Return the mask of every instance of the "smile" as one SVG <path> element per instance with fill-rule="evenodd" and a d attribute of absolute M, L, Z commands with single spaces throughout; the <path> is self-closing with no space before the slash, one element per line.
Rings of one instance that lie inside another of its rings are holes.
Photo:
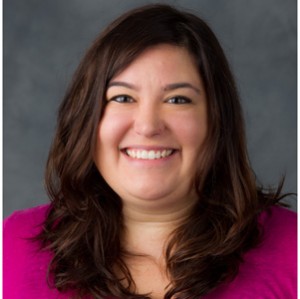
<path fill-rule="evenodd" d="M 166 158 L 174 153 L 174 150 L 170 149 L 160 150 L 150 150 L 126 149 L 125 151 L 128 156 L 132 158 L 139 159 L 149 160 L 160 159 Z"/>

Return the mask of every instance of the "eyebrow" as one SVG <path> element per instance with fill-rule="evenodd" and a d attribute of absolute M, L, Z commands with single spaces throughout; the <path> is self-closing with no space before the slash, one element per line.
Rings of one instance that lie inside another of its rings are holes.
<path fill-rule="evenodd" d="M 135 85 L 128 83 L 120 81 L 112 81 L 114 82 L 110 82 L 108 85 L 108 89 L 109 87 L 118 86 L 125 87 L 130 89 L 137 90 L 138 90 L 138 89 Z"/>
<path fill-rule="evenodd" d="M 192 89 L 197 93 L 199 94 L 200 93 L 200 89 L 189 83 L 185 82 L 178 82 L 180 83 L 175 83 L 169 84 L 164 87 L 164 91 L 169 91 L 182 88 L 188 88 Z"/>
<path fill-rule="evenodd" d="M 170 91 L 183 88 L 188 88 L 193 90 L 197 93 L 200 94 L 200 89 L 193 85 L 187 82 L 177 82 L 179 83 L 174 83 L 168 84 L 162 89 L 165 91 Z M 115 86 L 119 86 L 135 90 L 138 90 L 138 87 L 132 84 L 126 82 L 120 81 L 113 81 L 108 84 L 108 88 L 111 87 Z"/>

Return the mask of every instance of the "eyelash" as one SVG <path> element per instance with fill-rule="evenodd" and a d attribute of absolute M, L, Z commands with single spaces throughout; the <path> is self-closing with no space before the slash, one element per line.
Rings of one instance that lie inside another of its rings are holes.
<path fill-rule="evenodd" d="M 110 99 L 109 101 L 114 101 L 118 103 L 131 103 L 135 101 L 129 96 L 125 95 L 119 95 L 117 96 L 116 96 Z"/>
<path fill-rule="evenodd" d="M 165 103 L 175 104 L 177 105 L 188 104 L 192 102 L 189 98 L 182 96 L 175 96 L 165 100 Z M 110 99 L 109 101 L 114 101 L 118 103 L 123 103 L 125 104 L 134 102 L 134 100 L 132 97 L 125 95 L 119 95 Z"/>
<path fill-rule="evenodd" d="M 165 101 L 168 103 L 180 105 L 183 104 L 188 104 L 192 102 L 189 98 L 182 96 L 175 96 Z"/>

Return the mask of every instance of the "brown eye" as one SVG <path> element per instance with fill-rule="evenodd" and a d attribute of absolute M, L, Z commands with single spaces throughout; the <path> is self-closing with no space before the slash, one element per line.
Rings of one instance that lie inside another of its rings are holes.
<path fill-rule="evenodd" d="M 113 101 L 119 103 L 131 103 L 135 101 L 129 96 L 125 95 L 119 95 L 117 96 L 116 96 L 110 99 L 110 101 Z"/>
<path fill-rule="evenodd" d="M 191 103 L 191 100 L 189 98 L 181 96 L 177 96 L 173 97 L 167 100 L 167 103 L 176 104 L 186 104 Z"/>

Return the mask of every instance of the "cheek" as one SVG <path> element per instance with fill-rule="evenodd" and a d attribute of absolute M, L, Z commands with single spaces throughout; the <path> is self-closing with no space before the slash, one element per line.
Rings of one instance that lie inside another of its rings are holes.
<path fill-rule="evenodd" d="M 207 134 L 207 122 L 205 113 L 190 113 L 183 115 L 179 118 L 175 118 L 172 123 L 173 123 L 173 131 L 176 132 L 177 136 L 181 141 L 183 148 L 193 153 L 198 154 L 203 144 Z"/>
<path fill-rule="evenodd" d="M 130 124 L 130 120 L 127 114 L 118 113 L 118 114 L 113 113 L 109 113 L 104 115 L 98 127 L 98 138 L 97 142 L 98 146 L 97 146 L 99 149 L 104 148 L 108 146 L 117 146 Z"/>

